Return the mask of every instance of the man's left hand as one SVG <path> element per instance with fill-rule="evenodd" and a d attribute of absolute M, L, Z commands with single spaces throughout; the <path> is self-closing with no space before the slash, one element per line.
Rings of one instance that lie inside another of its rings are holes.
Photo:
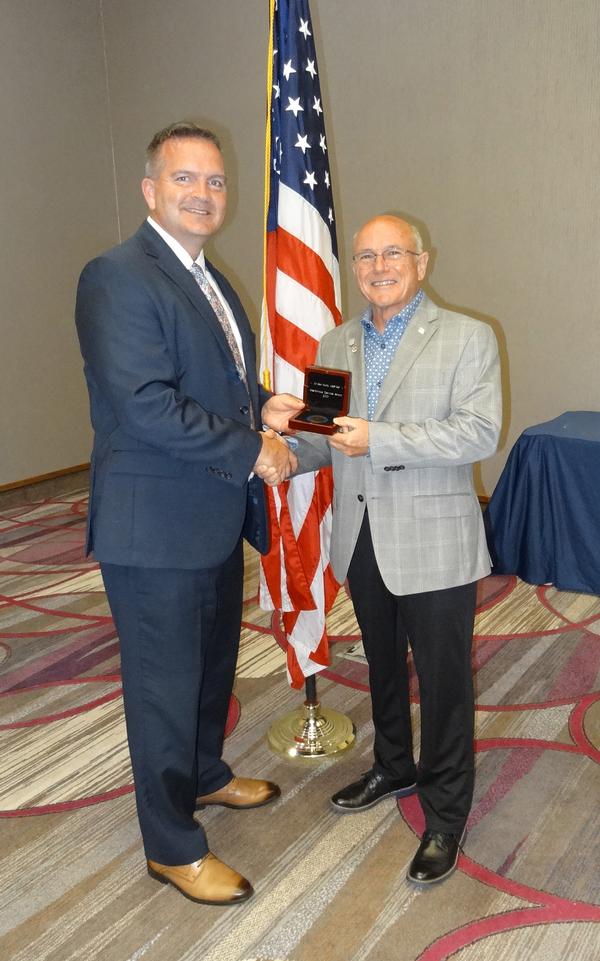
<path fill-rule="evenodd" d="M 268 427 L 280 433 L 295 433 L 292 431 L 288 430 L 288 420 L 304 408 L 304 401 L 297 397 L 288 393 L 274 394 L 263 406 L 261 412 L 262 422 Z"/>
<path fill-rule="evenodd" d="M 347 456 L 363 456 L 369 452 L 369 422 L 361 418 L 343 416 L 335 418 L 333 422 L 338 426 L 338 431 L 329 437 L 330 446 Z"/>

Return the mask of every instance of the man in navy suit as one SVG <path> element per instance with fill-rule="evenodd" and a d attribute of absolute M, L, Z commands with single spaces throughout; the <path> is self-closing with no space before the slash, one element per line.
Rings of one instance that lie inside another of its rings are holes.
<path fill-rule="evenodd" d="M 237 809 L 262 806 L 279 796 L 279 787 L 267 781 L 235 777 L 221 755 L 241 627 L 243 566 L 242 536 L 264 553 L 269 547 L 263 480 L 275 484 L 288 477 L 296 460 L 278 434 L 303 402 L 288 395 L 271 395 L 256 382 L 254 337 L 244 309 L 225 277 L 204 258 L 203 245 L 221 227 L 226 211 L 227 184 L 220 146 L 214 133 L 184 122 L 161 130 L 149 144 L 142 190 L 151 215 L 132 238 L 90 262 L 82 272 L 77 295 L 76 317 L 95 434 L 91 471 L 88 546 L 98 559 L 120 640 L 125 711 L 139 818 L 150 875 L 198 902 L 225 904 L 243 901 L 253 893 L 248 881 L 209 852 L 204 831 L 194 817 L 194 808 L 214 803 Z"/>

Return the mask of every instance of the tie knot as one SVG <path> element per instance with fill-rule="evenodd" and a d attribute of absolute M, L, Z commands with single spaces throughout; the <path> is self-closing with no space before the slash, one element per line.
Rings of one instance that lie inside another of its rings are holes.
<path fill-rule="evenodd" d="M 205 279 L 205 275 L 204 271 L 200 265 L 195 262 L 189 268 L 195 279 Z"/>

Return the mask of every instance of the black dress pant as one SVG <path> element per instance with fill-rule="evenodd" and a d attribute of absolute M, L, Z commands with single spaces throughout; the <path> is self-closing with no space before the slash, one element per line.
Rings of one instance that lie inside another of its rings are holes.
<path fill-rule="evenodd" d="M 375 768 L 391 778 L 410 783 L 416 780 L 427 829 L 459 834 L 464 827 L 472 802 L 474 778 L 474 701 L 471 662 L 471 653 L 476 597 L 476 583 L 416 594 L 398 596 L 391 593 L 382 580 L 374 554 L 368 517 L 366 512 L 348 574 L 349 586 L 368 662 L 375 737 L 374 750 Z M 407 657 L 410 643 L 420 691 L 421 745 L 418 767 L 413 756 Z"/>
<path fill-rule="evenodd" d="M 169 865 L 186 864 L 204 857 L 208 850 L 205 833 L 193 816 L 196 796 L 218 790 L 232 779 L 232 772 L 221 758 L 225 728 L 238 651 L 242 608 L 243 562 L 241 541 L 226 562 L 217 568 L 200 570 L 160 569 L 101 564 L 101 571 L 120 640 L 125 714 L 134 779 L 138 815 L 147 858 Z"/>

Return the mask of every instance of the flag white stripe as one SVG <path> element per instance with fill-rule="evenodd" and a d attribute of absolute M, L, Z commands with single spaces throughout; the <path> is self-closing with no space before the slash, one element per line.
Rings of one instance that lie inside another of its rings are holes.
<path fill-rule="evenodd" d="M 297 540 L 305 522 L 307 514 L 311 506 L 315 488 L 315 473 L 307 473 L 300 475 L 294 479 L 288 491 L 288 501 L 294 533 Z"/>
<path fill-rule="evenodd" d="M 316 650 L 315 638 L 319 638 L 323 631 L 324 625 L 323 608 L 319 606 L 315 610 L 301 611 L 295 624 L 293 633 L 290 637 L 300 667 L 305 677 L 315 674 L 322 670 L 323 666 L 310 659 L 310 655 Z M 313 597 L 318 606 L 324 603 L 322 595 L 315 591 Z"/>
<path fill-rule="evenodd" d="M 274 381 L 275 389 L 279 392 L 289 392 L 299 397 L 303 397 L 304 383 L 304 373 L 295 367 L 278 354 L 274 354 Z"/>

